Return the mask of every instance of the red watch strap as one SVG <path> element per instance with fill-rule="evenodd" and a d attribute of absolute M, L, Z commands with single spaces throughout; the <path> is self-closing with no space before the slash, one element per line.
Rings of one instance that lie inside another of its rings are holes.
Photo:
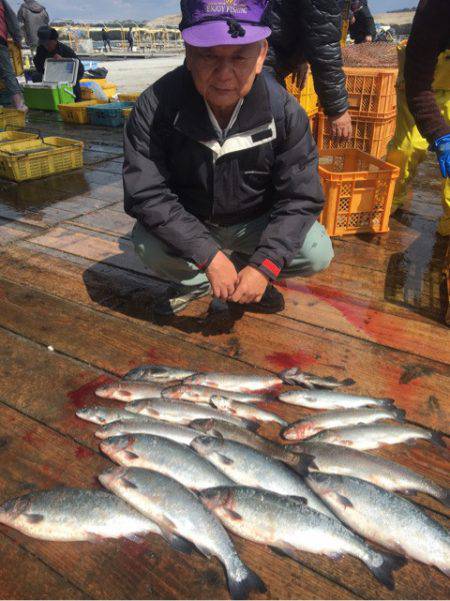
<path fill-rule="evenodd" d="M 281 269 L 270 260 L 266 259 L 262 262 L 262 266 L 269 270 L 274 276 L 274 277 L 278 277 L 280 273 Z"/>

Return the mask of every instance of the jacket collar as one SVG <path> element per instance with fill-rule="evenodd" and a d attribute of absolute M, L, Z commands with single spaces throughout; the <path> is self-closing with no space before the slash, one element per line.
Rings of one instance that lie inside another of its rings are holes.
<path fill-rule="evenodd" d="M 204 100 L 197 91 L 189 71 L 183 66 L 182 104 L 174 122 L 175 127 L 189 137 L 198 141 L 207 140 L 217 140 L 217 135 L 210 120 Z M 249 93 L 245 98 L 238 116 L 228 135 L 233 135 L 250 131 L 271 123 L 273 118 L 264 77 L 258 75 Z"/>

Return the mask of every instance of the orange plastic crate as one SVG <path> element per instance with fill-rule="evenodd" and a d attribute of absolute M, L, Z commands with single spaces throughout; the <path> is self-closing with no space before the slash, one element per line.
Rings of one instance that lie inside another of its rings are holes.
<path fill-rule="evenodd" d="M 318 97 L 315 91 L 313 79 L 311 72 L 308 72 L 305 86 L 301 91 L 294 81 L 293 74 L 289 75 L 285 80 L 285 83 L 287 91 L 294 96 L 310 117 L 314 115 L 318 112 Z"/>
<path fill-rule="evenodd" d="M 321 110 L 318 115 L 317 128 L 317 143 L 319 150 L 326 150 L 336 148 L 343 148 L 360 150 L 380 159 L 386 155 L 387 151 L 387 146 L 393 136 L 395 130 L 396 116 L 395 114 L 388 118 L 364 117 L 358 115 L 352 114 L 353 133 L 351 138 L 347 140 L 338 140 L 332 137 L 331 130 L 328 120 Z"/>
<path fill-rule="evenodd" d="M 329 235 L 336 236 L 359 233 L 383 233 L 389 231 L 388 225 L 395 186 L 400 170 L 395 166 L 375 158 L 359 150 L 347 149 L 334 149 L 320 152 L 319 165 L 319 171 L 326 200 L 325 208 L 320 217 L 320 221 L 325 227 Z"/>
<path fill-rule="evenodd" d="M 344 67 L 346 78 L 346 86 L 348 94 L 348 101 L 351 111 L 355 111 L 362 117 L 391 117 L 397 109 L 397 96 L 395 86 L 398 74 L 398 69 L 384 69 L 364 67 Z"/>

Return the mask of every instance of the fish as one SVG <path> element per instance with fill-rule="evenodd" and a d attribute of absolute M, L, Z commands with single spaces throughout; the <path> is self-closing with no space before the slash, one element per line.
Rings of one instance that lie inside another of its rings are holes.
<path fill-rule="evenodd" d="M 257 422 L 240 419 L 231 415 L 223 413 L 207 405 L 199 404 L 195 404 L 190 402 L 161 400 L 136 401 L 127 405 L 127 410 L 134 413 L 165 421 L 178 423 L 182 425 L 187 425 L 194 420 L 207 418 L 220 419 L 232 423 L 238 426 L 253 430 L 258 429 L 259 425 Z"/>
<path fill-rule="evenodd" d="M 257 488 L 241 487 L 218 487 L 202 491 L 199 496 L 202 502 L 233 533 L 252 541 L 270 546 L 273 550 L 288 556 L 298 562 L 301 558 L 304 551 L 324 555 L 336 559 L 344 555 L 350 555 L 362 561 L 379 581 L 390 589 L 394 589 L 392 572 L 404 565 L 405 560 L 374 550 L 337 520 L 314 510 L 295 497 L 288 497 Z"/>
<path fill-rule="evenodd" d="M 295 446 L 295 451 L 299 453 L 296 457 L 302 462 L 306 471 L 310 471 L 352 476 L 372 483 L 391 492 L 400 492 L 408 494 L 424 493 L 437 499 L 450 508 L 450 497 L 449 490 L 403 466 L 379 456 L 344 447 L 338 448 L 334 445 L 325 443 L 316 443 L 307 441 Z"/>
<path fill-rule="evenodd" d="M 76 415 L 83 420 L 102 425 L 120 420 L 124 421 L 127 420 L 136 420 L 136 415 L 124 409 L 117 409 L 113 407 L 95 406 L 87 406 L 76 411 Z"/>
<path fill-rule="evenodd" d="M 301 440 L 313 436 L 321 431 L 336 428 L 362 424 L 368 424 L 383 420 L 389 419 L 403 421 L 405 416 L 405 411 L 393 407 L 389 408 L 379 407 L 381 408 L 365 408 L 353 410 L 338 410 L 317 414 L 310 415 L 296 422 L 290 424 L 281 431 L 281 436 L 288 440 Z"/>
<path fill-rule="evenodd" d="M 358 395 L 351 395 L 346 393 L 324 390 L 294 390 L 280 394 L 278 398 L 281 402 L 314 409 L 325 409 L 329 410 L 338 409 L 356 409 L 362 407 L 392 407 L 394 400 L 385 398 L 381 399 Z"/>
<path fill-rule="evenodd" d="M 219 411 L 252 421 L 265 422 L 274 422 L 284 427 L 288 425 L 286 421 L 276 414 L 261 409 L 253 405 L 239 402 L 223 396 L 213 395 L 210 402 L 211 406 L 219 410 Z"/>
<path fill-rule="evenodd" d="M 323 431 L 317 434 L 310 439 L 313 442 L 322 442 L 349 447 L 359 450 L 366 450 L 375 449 L 388 444 L 397 444 L 404 443 L 421 439 L 428 440 L 437 445 L 444 447 L 446 446 L 440 434 L 434 431 L 429 430 L 410 424 L 395 425 L 391 424 L 372 424 L 370 425 L 352 426 Z"/>
<path fill-rule="evenodd" d="M 354 379 L 348 378 L 340 381 L 333 377 L 321 377 L 307 372 L 303 372 L 299 369 L 295 367 L 282 371 L 279 375 L 283 382 L 287 384 L 303 386 L 309 389 L 318 389 L 316 388 L 332 390 L 341 387 L 350 386 L 356 383 Z"/>
<path fill-rule="evenodd" d="M 132 369 L 125 374 L 121 379 L 124 380 L 132 381 L 153 382 L 157 384 L 162 384 L 166 385 L 172 383 L 183 380 L 186 378 L 195 374 L 195 372 L 187 369 L 173 367 L 161 365 L 143 365 Z"/>
<path fill-rule="evenodd" d="M 159 473 L 135 468 L 112 468 L 98 477 L 102 484 L 150 519 L 155 521 L 169 540 L 172 535 L 188 540 L 197 550 L 208 558 L 214 556 L 222 563 L 227 577 L 228 587 L 233 599 L 247 599 L 251 591 L 265 592 L 266 588 L 261 579 L 242 562 L 232 542 L 221 523 L 211 512 L 207 510 L 197 496 L 173 479 Z"/>
<path fill-rule="evenodd" d="M 104 426 L 94 434 L 99 438 L 103 439 L 130 434 L 150 434 L 169 439 L 182 444 L 189 445 L 192 440 L 199 435 L 197 431 L 187 427 L 142 417 L 132 414 L 137 419 L 126 421 L 119 421 L 113 422 Z"/>
<path fill-rule="evenodd" d="M 120 465 L 128 467 L 138 467 L 160 472 L 178 481 L 189 489 L 198 490 L 214 486 L 233 483 L 223 473 L 197 454 L 189 447 L 160 436 L 141 434 L 130 434 L 109 438 L 100 442 L 100 448 L 107 456 Z"/>
<path fill-rule="evenodd" d="M 328 474 L 312 473 L 306 478 L 309 484 L 333 510 L 343 523 L 364 537 L 394 552 L 435 567 L 450 577 L 450 535 L 445 527 L 432 519 L 414 503 L 407 499 L 385 490 L 373 484 L 354 477 Z"/>
<path fill-rule="evenodd" d="M 161 533 L 159 527 L 152 521 L 141 514 L 111 493 L 103 490 L 92 490 L 61 487 L 50 490 L 37 491 L 7 501 L 0 506 L 0 523 L 15 529 L 32 538 L 50 541 L 96 541 L 102 538 L 116 538 L 125 537 L 132 538 L 145 533 Z"/>
<path fill-rule="evenodd" d="M 240 485 L 266 489 L 281 494 L 303 497 L 309 506 L 327 515 L 332 516 L 325 504 L 314 494 L 299 475 L 285 464 L 243 444 L 233 441 L 206 436 L 199 436 L 193 440 L 190 446 L 201 456 L 208 460 L 234 482 Z"/>
<path fill-rule="evenodd" d="M 280 445 L 244 428 L 220 420 L 212 419 L 197 419 L 190 423 L 189 427 L 210 436 L 218 438 L 223 438 L 244 444 L 262 452 L 263 453 L 288 464 L 298 465 L 299 455 L 290 451 L 290 448 Z"/>
<path fill-rule="evenodd" d="M 280 388 L 283 382 L 279 377 L 271 375 L 245 375 L 218 373 L 200 373 L 189 377 L 184 380 L 184 384 L 205 386 L 222 390 L 226 390 L 238 392 L 249 393 L 255 392 L 264 393 Z"/>
<path fill-rule="evenodd" d="M 109 399 L 113 399 L 124 402 L 131 402 L 136 400 L 154 398 L 161 398 L 161 393 L 164 387 L 163 385 L 148 382 L 128 381 L 119 380 L 115 382 L 103 385 L 95 390 L 95 394 L 99 397 Z"/>
<path fill-rule="evenodd" d="M 202 386 L 181 384 L 176 386 L 165 389 L 162 393 L 162 398 L 167 399 L 182 400 L 200 403 L 209 404 L 213 395 L 218 395 L 226 397 L 242 403 L 250 403 L 265 402 L 274 398 L 270 395 L 266 395 L 228 391 L 223 391 L 219 389 L 210 387 Z"/>

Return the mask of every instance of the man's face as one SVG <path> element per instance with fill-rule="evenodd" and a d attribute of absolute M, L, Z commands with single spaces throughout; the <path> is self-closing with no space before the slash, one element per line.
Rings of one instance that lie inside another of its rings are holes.
<path fill-rule="evenodd" d="M 50 40 L 43 42 L 43 46 L 45 47 L 47 51 L 51 52 L 55 51 L 55 50 L 57 46 L 57 40 Z"/>
<path fill-rule="evenodd" d="M 223 45 L 205 48 L 195 47 L 187 45 L 186 50 L 187 66 L 191 73 L 197 90 L 211 106 L 221 109 L 234 108 L 238 101 L 249 93 L 257 74 L 261 73 L 267 52 L 267 40 L 245 45 Z"/>

